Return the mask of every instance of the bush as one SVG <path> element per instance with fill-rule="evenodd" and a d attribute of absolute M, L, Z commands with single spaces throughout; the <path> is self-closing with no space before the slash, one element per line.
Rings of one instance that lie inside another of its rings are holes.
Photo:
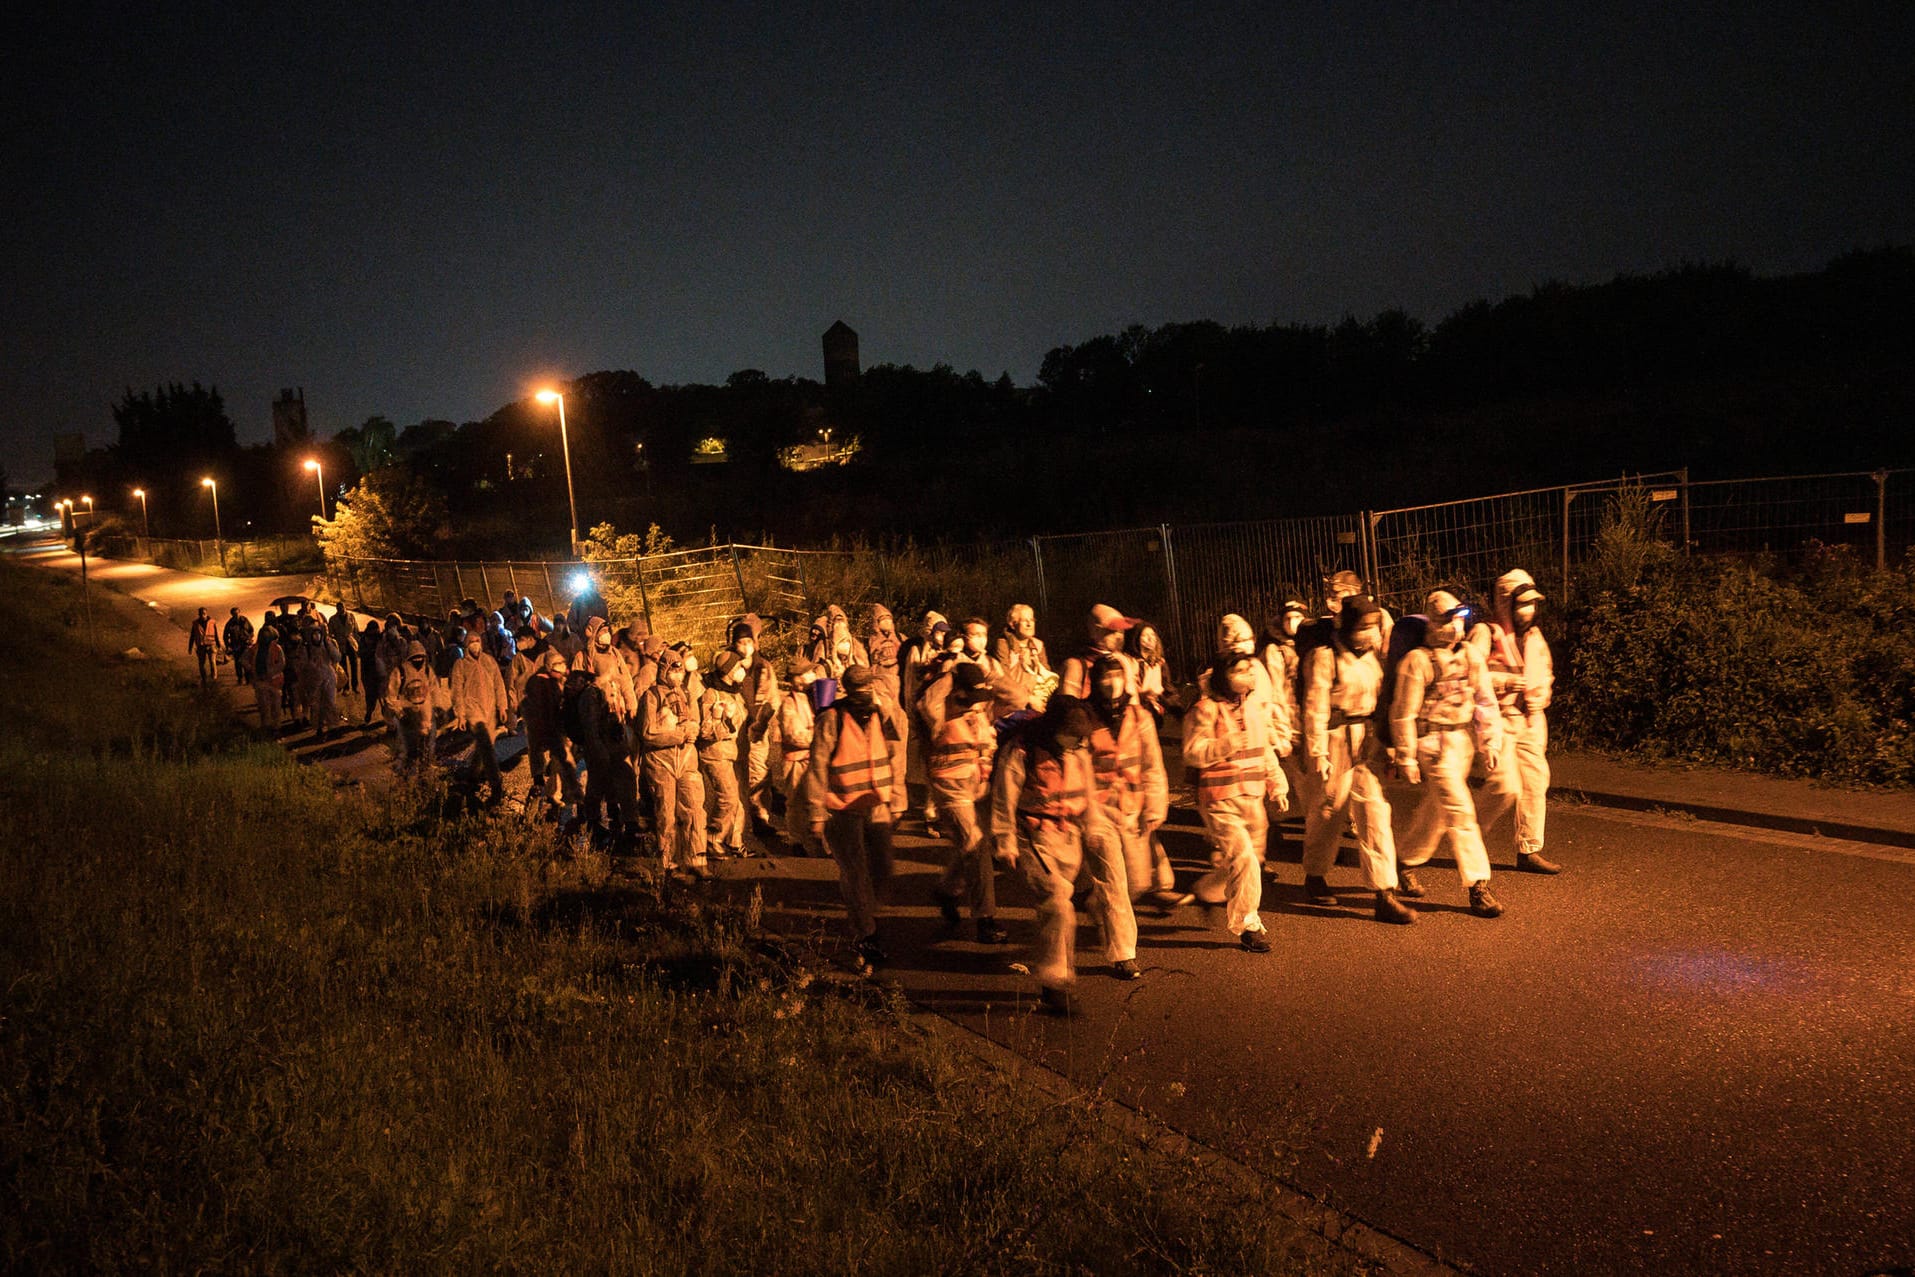
<path fill-rule="evenodd" d="M 1568 744 L 1719 764 L 1834 782 L 1906 785 L 1915 781 L 1915 559 L 1887 573 L 1864 569 L 1844 550 L 1824 550 L 1795 568 L 1767 560 L 1684 559 L 1669 551 L 1644 553 L 1627 536 L 1618 535 L 1588 580 L 1599 582 L 1587 602 L 1567 618 L 1559 661 L 1559 736 Z"/>

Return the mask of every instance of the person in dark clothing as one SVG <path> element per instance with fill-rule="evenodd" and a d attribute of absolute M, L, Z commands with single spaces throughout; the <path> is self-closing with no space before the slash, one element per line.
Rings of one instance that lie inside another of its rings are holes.
<path fill-rule="evenodd" d="M 244 658 L 253 641 L 254 631 L 252 623 L 242 615 L 237 607 L 232 607 L 222 633 L 223 644 L 234 665 L 237 680 L 242 686 L 249 681 L 248 663 Z"/>

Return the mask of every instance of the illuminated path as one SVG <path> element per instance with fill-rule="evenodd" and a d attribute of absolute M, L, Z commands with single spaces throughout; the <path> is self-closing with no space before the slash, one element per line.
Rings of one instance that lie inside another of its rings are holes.
<path fill-rule="evenodd" d="M 1490 838 L 1507 916 L 1492 922 L 1469 917 L 1452 868 L 1440 860 L 1422 875 L 1431 893 L 1414 928 L 1373 924 L 1353 869 L 1333 870 L 1347 907 L 1324 911 L 1300 905 L 1294 847 L 1265 896 L 1272 955 L 1239 954 L 1215 913 L 1194 907 L 1141 922 L 1142 982 L 1108 980 L 1090 927 L 1080 937 L 1082 1015 L 1067 1022 L 1032 1013 L 1031 982 L 1008 968 L 1022 953 L 945 940 L 927 897 L 938 849 L 909 837 L 884 928 L 896 978 L 917 1001 L 1442 1257 L 1487 1272 L 1863 1273 L 1915 1264 L 1915 853 L 1552 804 L 1550 849 L 1570 870 L 1558 879 L 1508 873 L 1507 830 Z M 841 918 L 829 862 L 787 858 L 722 865 L 727 881 L 765 885 L 768 922 L 837 934 Z M 122 586 L 181 608 L 240 605 L 249 615 L 305 579 L 220 581 L 122 564 Z M 1014 936 L 1028 936 L 1029 896 L 1004 873 L 999 889 Z M 1187 827 L 1170 838 L 1184 881 L 1197 869 L 1201 843 Z"/>

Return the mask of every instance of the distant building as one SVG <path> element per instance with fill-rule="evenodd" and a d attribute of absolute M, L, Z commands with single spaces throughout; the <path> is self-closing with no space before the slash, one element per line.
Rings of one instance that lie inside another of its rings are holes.
<path fill-rule="evenodd" d="M 282 447 L 303 442 L 311 437 L 303 395 L 303 387 L 295 389 L 282 389 L 272 405 L 274 444 Z"/>
<path fill-rule="evenodd" d="M 822 336 L 826 387 L 834 388 L 848 386 L 856 382 L 860 374 L 858 334 L 841 320 L 837 320 Z"/>

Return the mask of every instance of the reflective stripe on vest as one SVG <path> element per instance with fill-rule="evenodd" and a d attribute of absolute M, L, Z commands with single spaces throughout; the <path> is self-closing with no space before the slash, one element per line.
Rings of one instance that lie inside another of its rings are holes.
<path fill-rule="evenodd" d="M 968 712 L 946 720 L 933 742 L 928 761 L 928 770 L 933 778 L 948 781 L 959 781 L 974 777 L 983 763 L 988 760 L 995 740 L 995 732 L 987 718 Z"/>
<path fill-rule="evenodd" d="M 1097 795 L 1108 806 L 1119 806 L 1142 791 L 1144 782 L 1141 734 L 1135 715 L 1140 712 L 1134 705 L 1126 707 L 1115 735 L 1107 726 L 1099 725 L 1089 738 Z"/>
<path fill-rule="evenodd" d="M 1088 810 L 1089 796 L 1081 784 L 1073 784 L 1062 761 L 1046 752 L 1033 750 L 1027 753 L 1027 774 L 1018 801 L 1019 818 L 1034 821 L 1070 821 L 1082 818 Z"/>
<path fill-rule="evenodd" d="M 1239 797 L 1261 797 L 1265 788 L 1264 751 L 1249 744 L 1244 722 L 1244 705 L 1240 704 L 1223 708 L 1235 727 L 1234 736 L 1241 742 L 1226 759 L 1208 766 L 1199 772 L 1196 787 L 1200 798 L 1215 800 Z"/>
<path fill-rule="evenodd" d="M 892 786 L 891 748 L 884 737 L 881 720 L 875 712 L 869 720 L 869 731 L 845 711 L 838 711 L 839 737 L 829 762 L 823 804 L 828 811 L 841 811 L 889 803 Z"/>

